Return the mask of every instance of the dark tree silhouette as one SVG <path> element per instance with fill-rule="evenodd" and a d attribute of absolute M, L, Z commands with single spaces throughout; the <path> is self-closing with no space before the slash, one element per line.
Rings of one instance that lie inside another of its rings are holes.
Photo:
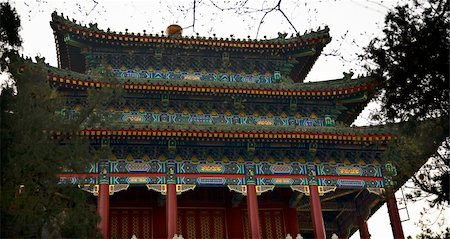
<path fill-rule="evenodd" d="M 7 71 L 8 69 L 7 67 L 10 56 L 17 51 L 17 50 L 21 45 L 22 41 L 19 35 L 19 31 L 21 26 L 20 20 L 15 9 L 10 6 L 9 2 L 0 3 L 0 71 Z"/>
<path fill-rule="evenodd" d="M 421 165 L 427 157 L 431 157 L 430 161 L 422 167 L 412 179 L 417 189 L 407 196 L 412 201 L 422 200 L 425 196 L 431 207 L 438 208 L 449 205 L 450 142 L 448 129 L 449 121 L 449 73 L 450 9 L 448 0 L 416 0 L 396 7 L 388 13 L 385 19 L 384 36 L 374 39 L 360 58 L 366 61 L 368 70 L 382 80 L 381 87 L 384 91 L 380 96 L 382 107 L 381 112 L 375 115 L 375 119 L 388 122 L 403 122 L 410 129 L 400 138 L 410 138 L 402 142 L 397 141 L 397 150 L 395 154 L 399 157 L 405 156 L 404 160 L 411 163 L 416 162 L 420 165 L 401 165 L 402 169 L 413 168 Z M 428 134 L 434 130 L 435 133 L 426 137 L 421 137 L 416 129 L 426 121 L 430 128 Z M 423 228 L 425 236 L 427 228 Z M 435 151 L 440 144 L 440 150 Z M 433 237 L 420 237 L 424 238 L 435 238 Z"/>
<path fill-rule="evenodd" d="M 20 21 L 15 10 L 7 3 L 0 3 L 0 26 L 1 38 L 2 70 L 9 71 L 14 82 L 3 89 L 0 98 L 0 118 L 1 198 L 0 209 L 2 238 L 59 238 L 63 237 L 78 238 L 93 238 L 99 236 L 95 206 L 92 196 L 75 187 L 59 187 L 57 174 L 65 170 L 76 172 L 81 171 L 92 161 L 92 152 L 89 143 L 73 134 L 69 136 L 55 139 L 49 129 L 59 132 L 76 132 L 78 125 L 68 121 L 54 112 L 61 112 L 65 103 L 65 99 L 51 88 L 47 80 L 47 69 L 42 59 L 37 63 L 19 58 L 16 54 L 21 42 L 18 32 L 20 28 Z"/>
<path fill-rule="evenodd" d="M 381 113 L 389 121 L 393 122 L 398 119 L 404 121 L 441 117 L 449 114 L 449 69 L 448 52 L 450 39 L 449 16 L 449 0 L 417 0 L 405 5 L 398 6 L 392 11 L 388 13 L 385 19 L 384 36 L 373 40 L 366 49 L 366 54 L 361 58 L 371 61 L 375 66 L 368 66 L 371 72 L 383 78 L 383 88 L 386 94 L 381 98 L 383 109 Z"/>

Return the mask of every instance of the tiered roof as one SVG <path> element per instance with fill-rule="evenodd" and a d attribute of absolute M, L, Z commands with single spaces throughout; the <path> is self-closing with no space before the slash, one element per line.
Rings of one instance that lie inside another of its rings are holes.
<path fill-rule="evenodd" d="M 282 34 L 279 38 L 259 40 L 253 39 L 227 39 L 212 37 L 197 37 L 169 36 L 155 34 L 125 33 L 101 30 L 94 24 L 83 26 L 61 15 L 53 13 L 51 24 L 54 31 L 57 48 L 59 68 L 48 67 L 48 80 L 59 89 L 83 92 L 89 88 L 120 87 L 130 94 L 147 95 L 160 94 L 222 97 L 239 96 L 257 102 L 265 98 L 289 100 L 293 99 L 305 102 L 318 102 L 319 105 L 327 102 L 338 107 L 340 112 L 336 113 L 336 120 L 345 124 L 331 128 L 319 127 L 248 125 L 191 125 L 159 123 L 145 124 L 141 125 L 137 122 L 110 122 L 107 129 L 86 128 L 80 133 L 92 137 L 100 137 L 105 135 L 117 137 L 178 137 L 182 138 L 217 137 L 228 139 L 248 139 L 276 141 L 316 140 L 345 141 L 360 143 L 372 141 L 389 141 L 392 136 L 387 132 L 374 131 L 370 132 L 366 129 L 347 128 L 353 121 L 371 97 L 376 93 L 378 81 L 371 77 L 361 77 L 357 79 L 344 78 L 335 80 L 320 82 L 301 83 L 306 76 L 322 50 L 331 39 L 327 28 L 288 38 Z M 285 81 L 280 83 L 262 84 L 257 83 L 190 80 L 174 80 L 151 77 L 147 78 L 131 77 L 120 78 L 118 83 L 113 83 L 110 79 L 87 72 L 87 52 L 96 49 L 101 52 L 112 48 L 117 52 L 135 50 L 144 52 L 148 49 L 155 49 L 159 48 L 201 52 L 206 55 L 210 52 L 231 52 L 257 57 L 263 55 L 280 62 L 280 58 L 288 65 L 289 73 L 294 82 Z"/>
<path fill-rule="evenodd" d="M 87 48 L 92 47 L 110 46 L 114 47 L 119 51 L 121 47 L 130 48 L 151 48 L 160 47 L 168 49 L 175 49 L 203 51 L 226 52 L 238 52 L 252 54 L 259 54 L 263 53 L 267 55 L 278 56 L 289 58 L 292 65 L 285 65 L 290 69 L 290 75 L 293 80 L 297 82 L 302 82 L 319 56 L 322 50 L 331 40 L 328 27 L 302 35 L 298 35 L 287 38 L 282 33 L 278 38 L 265 40 L 247 39 L 239 39 L 229 38 L 181 36 L 173 37 L 157 34 L 124 33 L 98 29 L 97 24 L 90 24 L 88 27 L 77 24 L 75 20 L 70 21 L 67 17 L 53 13 L 52 18 L 51 25 L 54 31 L 58 57 L 58 63 L 60 68 L 68 69 L 79 72 L 85 72 L 86 59 L 84 53 Z"/>
<path fill-rule="evenodd" d="M 364 77 L 356 79 L 339 79 L 330 81 L 318 82 L 312 82 L 299 84 L 295 83 L 275 84 L 260 84 L 217 82 L 180 80 L 142 79 L 124 79 L 119 83 L 121 87 L 129 92 L 133 92 L 147 94 L 152 92 L 173 94 L 190 95 L 210 95 L 215 97 L 237 95 L 244 95 L 247 97 L 286 99 L 294 98 L 299 100 L 314 101 L 332 101 L 339 105 L 346 111 L 338 116 L 337 120 L 348 125 L 352 123 L 364 106 L 376 92 L 378 82 L 375 78 L 369 77 Z M 48 67 L 48 80 L 53 84 L 63 89 L 84 90 L 91 88 L 111 87 L 111 81 L 101 77 L 73 72 L 52 67 Z"/>

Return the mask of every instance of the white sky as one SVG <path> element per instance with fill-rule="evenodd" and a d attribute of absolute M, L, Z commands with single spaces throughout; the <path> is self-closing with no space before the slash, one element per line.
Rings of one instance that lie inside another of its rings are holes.
<path fill-rule="evenodd" d="M 61 1 L 31 0 L 27 1 L 12 1 L 12 5 L 17 9 L 22 21 L 23 55 L 33 57 L 37 55 L 46 57 L 46 62 L 53 66 L 57 66 L 56 51 L 52 30 L 49 24 L 51 17 L 51 13 L 55 10 L 86 25 L 91 22 L 98 23 L 99 28 L 105 30 L 109 27 L 112 31 L 133 32 L 142 34 L 144 29 L 149 33 L 159 33 L 165 30 L 168 25 L 176 23 L 184 27 L 192 25 L 192 10 L 184 10 L 192 7 L 192 0 L 183 1 L 179 0 L 158 1 L 154 0 L 142 1 L 71 0 Z M 361 47 L 366 46 L 372 38 L 382 35 L 380 30 L 387 10 L 399 1 L 396 0 L 283 0 L 281 7 L 295 27 L 300 33 L 328 25 L 333 39 L 325 49 L 306 79 L 306 81 L 318 81 L 342 78 L 344 72 L 352 70 L 358 75 L 361 71 L 361 63 L 357 61 L 356 54 L 362 53 Z M 210 0 L 198 0 L 195 30 L 201 36 L 210 36 L 214 33 L 219 37 L 228 37 L 232 34 L 237 38 L 245 38 L 249 35 L 254 40 L 263 13 L 243 14 L 237 14 L 233 11 L 221 11 L 211 6 Z M 267 14 L 258 37 L 276 38 L 279 32 L 287 32 L 290 36 L 294 31 L 278 11 Z M 368 222 L 369 230 L 373 239 L 393 239 L 386 207 L 384 205 Z M 418 220 L 423 204 L 408 205 L 408 210 L 411 220 L 403 222 L 405 236 L 414 235 L 421 231 L 413 224 Z M 248 5 L 256 8 L 273 6 L 277 0 L 250 0 Z M 368 124 L 368 115 L 367 110 L 357 119 L 356 125 Z M 220 6 L 232 6 L 236 1 L 213 0 Z M 183 35 L 195 35 L 192 28 L 184 30 Z M 402 210 L 401 218 L 406 219 L 406 211 Z M 359 233 L 355 233 L 352 239 L 359 238 Z M 396 197 L 402 197 L 398 192 Z"/>

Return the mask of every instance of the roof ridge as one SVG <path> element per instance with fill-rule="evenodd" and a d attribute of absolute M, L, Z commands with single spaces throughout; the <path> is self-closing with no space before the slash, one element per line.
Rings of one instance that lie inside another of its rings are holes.
<path fill-rule="evenodd" d="M 288 43 L 307 40 L 319 37 L 330 39 L 328 26 L 320 27 L 316 30 L 305 31 L 301 36 L 299 33 L 288 38 L 285 38 L 287 35 L 282 34 L 275 38 L 267 39 L 252 39 L 248 38 L 246 39 L 222 37 L 218 38 L 214 36 L 213 37 L 199 36 L 167 36 L 161 32 L 161 34 L 156 33 L 154 34 L 151 33 L 147 34 L 144 29 L 143 35 L 140 33 L 128 32 L 126 28 L 125 33 L 112 31 L 108 28 L 107 30 L 99 29 L 97 23 L 89 23 L 89 26 L 83 25 L 79 23 L 74 19 L 70 20 L 67 16 L 65 17 L 62 12 L 60 16 L 55 10 L 52 14 L 52 21 L 55 22 L 57 21 L 63 23 L 86 29 L 95 32 L 111 34 L 119 36 L 128 37 L 143 37 L 154 38 L 169 39 L 186 40 L 190 40 L 223 41 L 233 43 L 258 43 L 262 44 L 267 43 Z"/>

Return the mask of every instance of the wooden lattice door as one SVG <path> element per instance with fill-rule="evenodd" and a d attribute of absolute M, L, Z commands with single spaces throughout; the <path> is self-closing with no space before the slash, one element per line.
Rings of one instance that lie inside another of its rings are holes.
<path fill-rule="evenodd" d="M 152 238 L 152 213 L 151 209 L 111 209 L 110 214 L 110 224 L 111 238 L 131 238 L 133 234 L 138 238 Z"/>
<path fill-rule="evenodd" d="M 226 232 L 225 211 L 222 209 L 184 209 L 180 208 L 178 212 L 177 231 L 181 232 L 185 239 L 219 239 L 226 238 Z"/>
<path fill-rule="evenodd" d="M 274 210 L 268 209 L 270 210 L 259 210 L 261 236 L 263 239 L 280 238 L 285 238 L 286 234 L 285 233 L 284 225 L 283 214 L 281 209 L 272 209 Z M 243 213 L 244 230 L 244 234 L 246 239 L 251 239 L 250 232 L 250 224 L 247 212 Z"/>

